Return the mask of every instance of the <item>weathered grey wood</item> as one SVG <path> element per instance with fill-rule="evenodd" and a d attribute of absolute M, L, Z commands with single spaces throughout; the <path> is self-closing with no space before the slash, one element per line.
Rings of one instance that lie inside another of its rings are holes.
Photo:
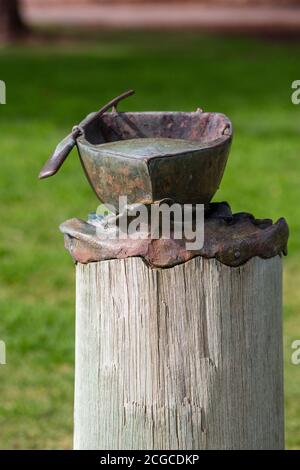
<path fill-rule="evenodd" d="M 282 329 L 282 262 L 280 256 L 266 260 L 254 258 L 239 268 L 230 268 L 213 259 L 197 258 L 169 269 L 151 269 L 139 258 L 104 261 L 85 265 L 77 264 L 76 376 L 75 393 L 75 427 L 74 448 L 79 449 L 280 449 L 284 446 L 283 425 Z"/>

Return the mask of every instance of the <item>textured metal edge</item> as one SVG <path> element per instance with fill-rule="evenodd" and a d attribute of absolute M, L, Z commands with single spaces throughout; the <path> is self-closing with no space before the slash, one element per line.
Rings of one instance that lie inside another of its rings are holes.
<path fill-rule="evenodd" d="M 110 259 L 124 259 L 130 257 L 141 257 L 150 267 L 159 268 L 169 268 L 187 261 L 197 256 L 201 256 L 205 258 L 215 258 L 223 264 L 233 267 L 239 267 L 255 256 L 266 259 L 279 255 L 286 255 L 289 232 L 288 225 L 284 218 L 280 218 L 274 225 L 270 219 L 255 219 L 253 215 L 246 213 L 232 214 L 229 205 L 225 203 L 212 203 L 207 207 L 205 219 L 205 236 L 204 247 L 200 250 L 190 251 L 185 249 L 185 240 L 163 239 L 118 240 L 100 240 L 96 234 L 96 228 L 92 225 L 79 219 L 68 220 L 61 225 L 60 229 L 64 235 L 66 249 L 69 251 L 74 261 L 85 264 Z"/>
<path fill-rule="evenodd" d="M 80 160 L 87 178 L 95 193 L 102 202 L 116 205 L 116 198 L 121 194 L 127 194 L 129 198 L 129 203 L 140 202 L 145 202 L 149 204 L 166 197 L 180 203 L 206 203 L 210 201 L 219 187 L 228 159 L 232 138 L 232 126 L 230 120 L 222 113 L 204 113 L 200 111 L 195 112 L 154 112 L 104 113 L 100 120 L 92 122 L 77 139 L 77 148 Z M 150 136 L 159 138 L 164 137 L 188 140 L 199 141 L 200 148 L 196 150 L 178 152 L 171 157 L 158 155 L 140 159 L 132 158 L 125 156 L 104 157 L 95 146 L 96 143 L 112 142 L 119 140 Z M 160 174 L 154 183 L 151 169 L 158 165 L 171 167 L 165 172 Z M 139 166 L 143 159 L 146 163 L 148 168 L 146 174 L 139 174 Z M 196 171 L 198 182 L 191 186 L 187 180 Z M 182 175 L 176 165 L 177 161 L 179 166 L 184 163 L 187 167 Z M 128 166 L 127 180 L 122 175 L 121 167 Z M 153 191 L 149 194 L 149 185 Z M 99 165 L 102 160 L 105 164 Z"/>

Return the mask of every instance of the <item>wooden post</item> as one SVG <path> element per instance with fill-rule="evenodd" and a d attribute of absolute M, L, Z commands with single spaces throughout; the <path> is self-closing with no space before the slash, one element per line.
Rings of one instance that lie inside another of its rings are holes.
<path fill-rule="evenodd" d="M 169 269 L 151 269 L 139 258 L 105 261 L 77 266 L 76 374 L 75 397 L 75 434 L 74 445 L 77 449 L 280 449 L 284 446 L 283 421 L 281 283 L 281 260 L 279 256 L 269 260 L 253 259 L 240 268 L 230 268 L 213 259 L 209 260 L 199 257 Z"/>
<path fill-rule="evenodd" d="M 272 221 L 256 221 L 253 217 L 237 214 L 228 225 L 218 218 L 206 223 L 206 240 L 202 255 L 217 241 L 210 234 L 210 225 L 216 231 L 216 222 L 221 228 L 215 232 L 222 240 L 227 234 L 231 244 L 219 244 L 214 257 L 195 256 L 177 265 L 167 266 L 180 258 L 178 252 L 173 259 L 167 246 L 159 245 L 166 255 L 161 267 L 146 264 L 142 257 L 149 261 L 149 253 L 128 258 L 124 249 L 122 259 L 103 259 L 111 257 L 100 241 L 98 246 L 90 225 L 76 220 L 66 222 L 61 228 L 65 234 L 67 247 L 76 261 L 76 348 L 74 449 L 163 450 L 229 449 L 280 449 L 284 448 L 282 317 L 282 259 L 280 255 L 285 249 L 288 233 L 286 222 L 282 219 L 272 226 Z M 243 233 L 242 242 L 238 238 L 239 231 Z M 233 243 L 239 243 L 239 251 Z"/>

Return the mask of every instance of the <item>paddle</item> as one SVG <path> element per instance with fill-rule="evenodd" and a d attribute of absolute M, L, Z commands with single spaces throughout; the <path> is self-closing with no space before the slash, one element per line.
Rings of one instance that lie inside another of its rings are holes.
<path fill-rule="evenodd" d="M 46 178 L 56 174 L 69 154 L 76 144 L 76 139 L 81 134 L 82 130 L 84 131 L 88 125 L 107 111 L 112 107 L 116 107 L 119 102 L 124 99 L 134 94 L 134 90 L 130 90 L 120 95 L 109 102 L 98 111 L 87 116 L 79 125 L 75 126 L 70 134 L 58 144 L 53 154 L 46 163 L 42 169 L 39 174 L 40 179 Z"/>

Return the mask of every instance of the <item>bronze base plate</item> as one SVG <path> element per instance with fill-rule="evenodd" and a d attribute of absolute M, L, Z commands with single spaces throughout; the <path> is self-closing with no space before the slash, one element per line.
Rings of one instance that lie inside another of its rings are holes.
<path fill-rule="evenodd" d="M 267 259 L 278 255 L 287 254 L 287 245 L 289 233 L 288 226 L 284 218 L 280 218 L 275 224 L 269 219 L 256 219 L 250 213 L 240 213 L 232 214 L 230 207 L 225 201 L 221 203 L 210 203 L 205 209 L 204 244 L 200 250 L 186 250 L 186 239 L 180 239 L 153 239 L 149 238 L 136 240 L 128 239 L 100 239 L 97 235 L 96 226 L 76 218 L 64 222 L 60 227 L 65 239 L 65 246 L 70 253 L 75 262 L 86 263 L 112 259 L 122 259 L 130 257 L 142 257 L 149 266 L 160 268 L 168 268 L 187 261 L 197 256 L 202 256 L 206 258 L 214 258 L 228 266 L 237 267 L 256 256 Z"/>

